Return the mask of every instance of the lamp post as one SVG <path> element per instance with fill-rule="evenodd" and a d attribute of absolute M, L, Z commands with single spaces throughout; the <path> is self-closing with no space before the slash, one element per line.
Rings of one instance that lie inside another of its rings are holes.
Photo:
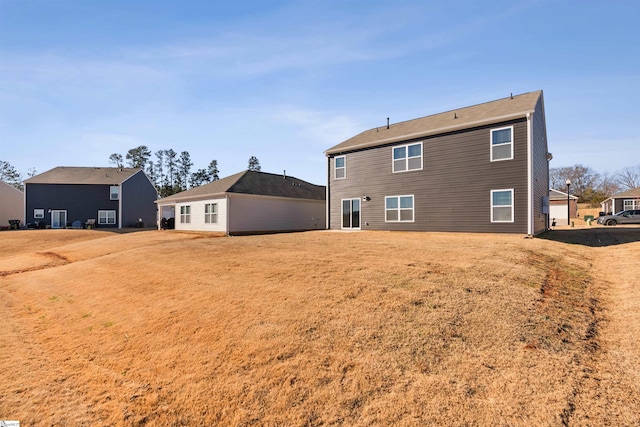
<path fill-rule="evenodd" d="M 567 225 L 570 225 L 570 197 L 569 192 L 570 190 L 571 180 L 567 178 L 566 180 L 567 190 Z"/>

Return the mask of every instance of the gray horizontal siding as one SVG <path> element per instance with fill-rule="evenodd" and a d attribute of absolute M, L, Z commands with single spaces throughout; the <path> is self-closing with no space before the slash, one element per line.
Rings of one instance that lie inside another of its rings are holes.
<path fill-rule="evenodd" d="M 532 172 L 533 178 L 532 182 L 533 198 L 533 215 L 532 222 L 534 235 L 538 234 L 546 230 L 549 226 L 548 219 L 548 214 L 543 213 L 543 199 L 548 196 L 549 182 L 549 163 L 547 159 L 548 148 L 547 143 L 546 126 L 543 99 L 541 95 L 536 105 L 535 110 L 531 120 L 533 148 L 532 161 Z"/>
<path fill-rule="evenodd" d="M 346 179 L 338 180 L 333 179 L 333 157 L 329 158 L 330 177 L 330 228 L 341 229 L 341 199 L 368 196 L 371 200 L 362 202 L 362 229 L 525 233 L 527 232 L 527 130 L 526 119 L 418 140 L 423 142 L 423 170 L 392 174 L 392 147 L 403 143 L 346 153 Z M 415 223 L 385 223 L 384 197 L 390 195 L 415 195 Z M 514 189 L 515 207 L 515 223 L 490 223 L 490 190 Z M 514 124 L 514 160 L 490 162 L 490 129 Z"/>

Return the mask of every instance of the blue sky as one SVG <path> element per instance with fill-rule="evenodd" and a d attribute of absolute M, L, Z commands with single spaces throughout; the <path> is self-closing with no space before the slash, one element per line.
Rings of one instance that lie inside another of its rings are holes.
<path fill-rule="evenodd" d="M 40 173 L 57 166 L 109 166 L 108 157 L 144 144 L 154 151 L 170 148 L 190 152 L 196 170 L 218 159 L 221 177 L 245 170 L 250 156 L 257 156 L 264 171 L 289 174 L 321 185 L 327 181 L 324 150 L 366 129 L 410 119 L 540 89 L 544 90 L 549 149 L 553 154 L 552 167 L 582 164 L 606 174 L 640 162 L 640 1 L 401 1 L 219 1 L 107 0 L 0 0 L 0 160 L 7 161 L 25 175 L 31 167 Z"/>

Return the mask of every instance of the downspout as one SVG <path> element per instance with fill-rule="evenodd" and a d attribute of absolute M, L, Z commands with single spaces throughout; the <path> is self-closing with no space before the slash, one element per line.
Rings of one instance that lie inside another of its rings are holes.
<path fill-rule="evenodd" d="M 527 151 L 528 155 L 527 164 L 528 196 L 527 207 L 527 212 L 528 222 L 527 227 L 529 236 L 534 236 L 533 225 L 533 182 L 532 178 L 533 160 L 532 126 L 532 113 L 527 113 L 526 117 L 527 119 Z"/>
<path fill-rule="evenodd" d="M 27 188 L 28 188 L 27 184 L 24 184 L 23 204 L 23 223 L 26 229 L 27 223 Z"/>
<path fill-rule="evenodd" d="M 119 194 L 118 203 L 119 207 L 118 220 L 118 228 L 121 229 L 122 227 L 122 202 L 123 196 L 122 187 L 122 183 L 118 185 L 119 190 Z"/>
<path fill-rule="evenodd" d="M 326 198 L 326 208 L 325 229 L 330 229 L 330 187 L 331 177 L 330 160 L 330 156 L 326 154 L 327 158 L 327 182 L 325 198 Z"/>
<path fill-rule="evenodd" d="M 230 228 L 229 230 L 230 224 L 230 198 L 228 193 L 225 194 L 226 200 L 226 234 L 229 235 L 230 233 Z"/>

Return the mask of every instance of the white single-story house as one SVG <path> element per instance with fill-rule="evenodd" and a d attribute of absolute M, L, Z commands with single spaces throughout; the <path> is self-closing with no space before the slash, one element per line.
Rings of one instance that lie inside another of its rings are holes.
<path fill-rule="evenodd" d="M 325 187 L 312 184 L 296 178 L 282 174 L 274 174 L 247 170 L 216 181 L 157 200 L 159 228 L 172 228 L 184 230 L 223 232 L 229 234 L 246 234 L 272 232 L 323 229 L 325 222 Z"/>
<path fill-rule="evenodd" d="M 640 187 L 632 189 L 614 195 L 608 198 L 601 203 L 601 210 L 606 215 L 614 214 L 621 211 L 625 210 L 640 209 Z"/>
<path fill-rule="evenodd" d="M 13 186 L 3 181 L 0 181 L 0 227 L 9 227 L 9 221 L 19 220 L 22 224 L 24 217 L 24 193 Z"/>
<path fill-rule="evenodd" d="M 558 190 L 550 189 L 549 192 L 549 216 L 553 222 L 554 220 L 559 224 L 566 224 L 568 212 L 567 203 L 569 199 L 570 218 L 577 218 L 577 207 L 578 197 L 573 195 L 567 197 L 567 193 Z"/>

